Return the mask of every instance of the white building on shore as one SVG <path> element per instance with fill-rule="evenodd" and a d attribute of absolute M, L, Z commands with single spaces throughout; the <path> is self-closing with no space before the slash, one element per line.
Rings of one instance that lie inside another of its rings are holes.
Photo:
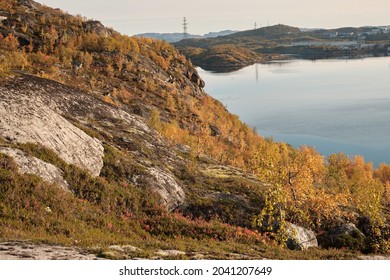
<path fill-rule="evenodd" d="M 293 46 L 323 46 L 342 47 L 346 47 L 357 46 L 359 45 L 358 41 L 297 41 L 299 42 L 294 42 L 290 45 Z"/>

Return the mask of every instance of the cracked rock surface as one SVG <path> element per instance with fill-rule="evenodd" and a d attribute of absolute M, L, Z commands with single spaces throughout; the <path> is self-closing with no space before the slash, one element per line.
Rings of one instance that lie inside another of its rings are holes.
<path fill-rule="evenodd" d="M 71 260 L 94 260 L 98 259 L 97 256 L 76 248 L 72 247 L 67 247 L 50 245 L 42 244 L 35 244 L 26 242 L 12 241 L 0 243 L 0 260 Z"/>
<path fill-rule="evenodd" d="M 94 176 L 98 176 L 103 165 L 103 154 L 104 150 L 100 141 L 91 137 L 68 121 L 63 117 L 42 102 L 41 97 L 31 98 L 22 92 L 7 91 L 0 87 L 0 136 L 12 142 L 21 143 L 37 143 L 42 145 L 55 151 L 61 158 L 67 162 L 88 170 Z"/>

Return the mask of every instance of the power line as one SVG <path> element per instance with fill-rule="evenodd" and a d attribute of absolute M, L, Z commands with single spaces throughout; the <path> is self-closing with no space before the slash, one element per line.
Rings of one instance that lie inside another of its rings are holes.
<path fill-rule="evenodd" d="M 183 25 L 182 23 L 183 27 L 183 38 L 186 39 L 188 38 L 188 31 L 187 33 L 188 27 L 188 23 L 186 17 L 184 17 L 183 20 Z"/>

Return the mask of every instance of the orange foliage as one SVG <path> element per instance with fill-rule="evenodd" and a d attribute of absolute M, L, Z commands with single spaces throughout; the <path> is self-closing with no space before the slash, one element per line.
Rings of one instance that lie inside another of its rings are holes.
<path fill-rule="evenodd" d="M 107 95 L 103 97 L 102 100 L 107 103 L 111 104 L 115 106 L 119 106 L 119 104 L 115 101 L 108 95 Z"/>
<path fill-rule="evenodd" d="M 8 35 L 4 38 L 0 33 L 0 45 L 1 45 L 3 49 L 5 49 L 9 51 L 13 51 L 17 50 L 19 46 L 19 42 L 17 38 L 12 34 L 12 33 Z"/>
<path fill-rule="evenodd" d="M 374 177 L 379 179 L 381 181 L 385 188 L 384 197 L 387 203 L 390 203 L 390 166 L 385 164 L 381 163 L 378 168 L 374 173 Z"/>

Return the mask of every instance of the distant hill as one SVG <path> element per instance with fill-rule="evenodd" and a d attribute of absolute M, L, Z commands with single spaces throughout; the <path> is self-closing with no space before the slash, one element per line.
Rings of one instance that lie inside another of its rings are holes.
<path fill-rule="evenodd" d="M 138 34 L 134 36 L 141 38 L 142 37 L 146 38 L 150 38 L 154 39 L 163 40 L 170 43 L 177 42 L 183 39 L 183 33 L 141 33 L 143 34 Z M 199 35 L 187 34 L 188 38 L 203 38 L 203 36 Z"/>
<path fill-rule="evenodd" d="M 209 48 L 215 46 L 230 44 L 249 48 L 253 50 L 262 46 L 275 46 L 284 43 L 289 43 L 295 40 L 307 40 L 309 36 L 298 28 L 280 24 L 277 25 L 233 33 L 228 35 L 211 38 L 199 39 L 188 39 L 180 41 L 174 44 L 180 48 L 187 47 Z"/>
<path fill-rule="evenodd" d="M 210 32 L 206 34 L 203 35 L 204 38 L 213 38 L 221 36 L 225 36 L 236 33 L 239 31 L 227 30 L 223 30 L 225 31 L 214 32 Z"/>
<path fill-rule="evenodd" d="M 344 27 L 336 29 L 302 29 L 286 25 L 279 24 L 272 26 L 238 32 L 224 36 L 200 39 L 199 38 L 182 40 L 175 43 L 175 46 L 191 60 L 194 64 L 207 70 L 220 71 L 227 71 L 227 69 L 237 69 L 254 63 L 277 59 L 287 59 L 291 57 L 296 57 L 312 59 L 346 56 L 352 57 L 370 55 L 384 55 L 389 45 L 390 35 L 390 30 L 387 26 L 369 27 Z"/>
<path fill-rule="evenodd" d="M 143 37 L 162 40 L 172 43 L 177 42 L 184 39 L 183 33 L 144 33 L 135 35 L 137 37 Z M 187 38 L 190 39 L 211 38 L 214 38 L 220 36 L 224 36 L 232 34 L 238 31 L 227 30 L 223 30 L 225 31 L 215 32 L 210 32 L 206 34 L 202 35 L 187 34 Z"/>
<path fill-rule="evenodd" d="M 242 31 L 223 36 L 211 38 L 195 39 L 186 39 L 175 43 L 175 46 L 195 63 L 196 65 L 208 70 L 221 71 L 225 67 L 228 69 L 236 69 L 258 62 L 266 61 L 264 60 L 283 58 L 283 57 L 266 54 L 265 56 L 258 52 L 258 48 L 269 47 L 274 47 L 283 44 L 289 44 L 295 40 L 307 40 L 309 36 L 298 28 L 280 24 L 273 26 L 265 27 L 257 29 Z"/>
<path fill-rule="evenodd" d="M 283 36 L 299 34 L 302 32 L 299 28 L 286 25 L 278 24 L 279 25 L 270 26 L 256 29 L 238 32 L 227 36 L 229 38 L 235 38 L 248 37 L 259 36 L 265 38 L 273 38 Z"/>

